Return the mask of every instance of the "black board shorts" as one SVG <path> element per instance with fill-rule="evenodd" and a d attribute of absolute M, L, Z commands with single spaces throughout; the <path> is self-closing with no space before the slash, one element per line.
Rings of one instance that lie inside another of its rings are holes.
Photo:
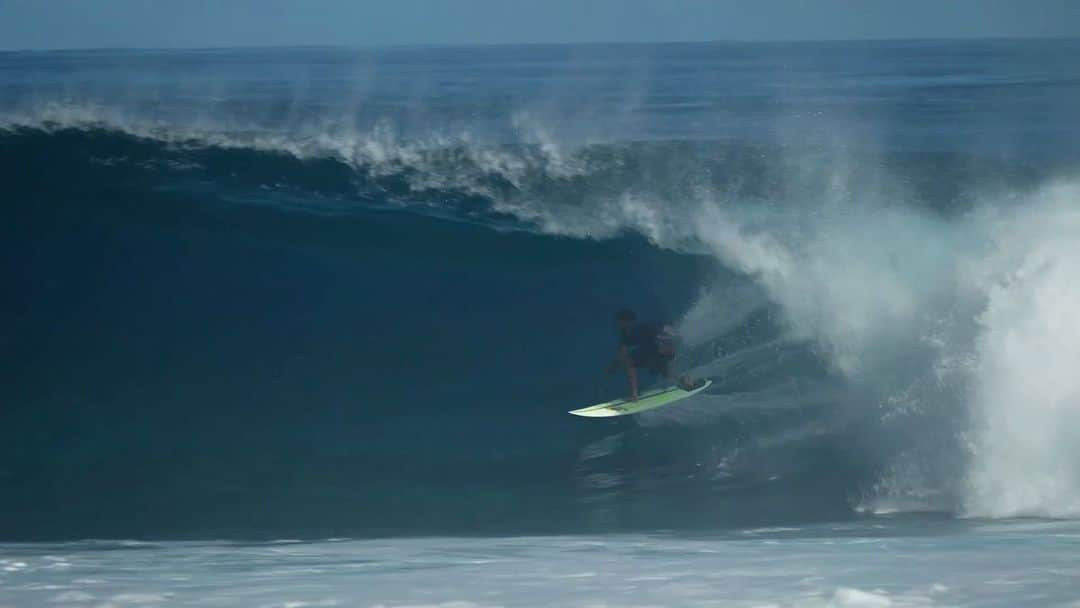
<path fill-rule="evenodd" d="M 671 364 L 674 358 L 674 352 L 670 355 L 665 355 L 656 349 L 650 349 L 638 348 L 632 350 L 630 354 L 631 363 L 635 368 L 647 370 L 654 374 L 661 376 L 666 376 L 670 369 Z"/>

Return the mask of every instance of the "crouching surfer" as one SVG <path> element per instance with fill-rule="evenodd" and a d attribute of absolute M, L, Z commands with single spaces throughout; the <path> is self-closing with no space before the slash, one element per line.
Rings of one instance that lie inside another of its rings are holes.
<path fill-rule="evenodd" d="M 647 322 L 639 322 L 634 312 L 623 308 L 615 316 L 619 332 L 619 343 L 616 356 L 606 370 L 609 375 L 620 367 L 626 370 L 630 385 L 630 402 L 639 398 L 639 385 L 638 370 L 644 369 L 657 376 L 675 380 L 675 375 L 673 363 L 675 356 L 675 334 L 671 327 L 663 324 Z M 677 385 L 684 390 L 693 390 L 698 384 L 686 374 L 678 379 Z"/>

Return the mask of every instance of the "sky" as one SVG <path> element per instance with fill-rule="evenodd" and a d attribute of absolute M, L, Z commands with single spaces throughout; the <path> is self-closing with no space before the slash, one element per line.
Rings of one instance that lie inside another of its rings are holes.
<path fill-rule="evenodd" d="M 1080 0 L 0 0 L 0 49 L 163 48 L 314 45 L 375 46 L 421 44 L 636 42 L 738 40 L 745 41 L 1080 36 Z"/>

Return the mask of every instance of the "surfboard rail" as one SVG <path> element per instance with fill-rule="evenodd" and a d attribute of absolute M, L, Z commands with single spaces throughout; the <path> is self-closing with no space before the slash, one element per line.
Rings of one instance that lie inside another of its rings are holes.
<path fill-rule="evenodd" d="M 697 394 L 711 386 L 712 380 L 705 380 L 703 384 L 689 391 L 683 389 L 677 386 L 673 386 L 649 391 L 641 394 L 637 400 L 631 401 L 620 399 L 570 411 L 568 413 L 578 416 L 595 418 L 614 417 L 634 414 L 672 404 Z"/>

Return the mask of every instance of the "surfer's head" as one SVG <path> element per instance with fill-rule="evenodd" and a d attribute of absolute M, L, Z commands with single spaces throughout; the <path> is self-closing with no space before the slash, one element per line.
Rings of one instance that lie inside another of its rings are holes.
<path fill-rule="evenodd" d="M 623 308 L 616 313 L 615 318 L 620 328 L 626 328 L 633 325 L 637 319 L 636 315 L 631 309 Z"/>

